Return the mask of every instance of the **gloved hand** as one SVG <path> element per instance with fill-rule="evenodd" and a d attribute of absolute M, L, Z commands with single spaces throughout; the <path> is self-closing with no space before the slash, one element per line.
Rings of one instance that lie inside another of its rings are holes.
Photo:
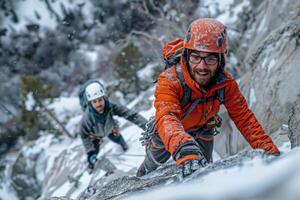
<path fill-rule="evenodd" d="M 202 157 L 194 159 L 188 160 L 182 163 L 179 167 L 181 174 L 183 178 L 191 174 L 197 170 L 208 165 L 208 163 L 204 156 L 202 156 Z"/>
<path fill-rule="evenodd" d="M 174 155 L 175 155 L 176 164 L 177 164 L 182 174 L 182 177 L 185 177 L 191 174 L 195 171 L 202 167 L 204 167 L 208 165 L 208 163 L 206 159 L 198 146 L 195 141 L 190 141 L 183 144 L 178 148 L 177 149 Z"/>
<path fill-rule="evenodd" d="M 115 136 L 119 136 L 120 134 L 120 129 L 118 127 L 114 127 L 112 131 L 112 134 Z"/>
<path fill-rule="evenodd" d="M 94 154 L 90 157 L 89 158 L 89 163 L 91 164 L 95 164 L 97 160 L 97 156 L 98 155 Z"/>
<path fill-rule="evenodd" d="M 87 159 L 89 164 L 89 168 L 93 168 L 95 163 L 97 162 L 97 156 L 96 152 L 92 151 L 90 152 L 88 152 L 87 157 Z"/>

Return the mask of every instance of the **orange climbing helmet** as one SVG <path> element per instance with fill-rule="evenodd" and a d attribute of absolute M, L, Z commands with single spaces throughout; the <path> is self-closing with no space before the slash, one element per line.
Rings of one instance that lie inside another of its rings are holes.
<path fill-rule="evenodd" d="M 222 53 L 226 53 L 228 48 L 227 41 L 227 36 L 226 27 L 220 22 L 216 20 L 208 18 L 204 18 L 202 19 L 198 19 L 192 22 L 188 29 L 186 33 L 184 42 L 183 46 L 184 48 L 194 50 L 208 52 Z"/>

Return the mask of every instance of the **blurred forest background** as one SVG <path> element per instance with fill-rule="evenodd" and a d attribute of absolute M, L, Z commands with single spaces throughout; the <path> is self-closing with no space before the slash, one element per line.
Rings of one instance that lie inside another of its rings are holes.
<path fill-rule="evenodd" d="M 151 62 L 151 67 L 158 68 L 157 73 L 163 69 L 163 63 L 161 57 L 161 48 L 164 43 L 182 36 L 189 22 L 192 21 L 198 2 L 194 1 L 185 1 L 184 5 L 175 1 L 141 0 L 127 1 L 104 0 L 78 1 L 70 0 L 66 1 L 52 0 L 17 0 L 13 1 L 1 0 L 0 5 L 0 101 L 0 140 L 1 144 L 0 153 L 6 151 L 8 146 L 14 143 L 17 137 L 22 135 L 29 140 L 37 138 L 37 131 L 53 129 L 49 120 L 53 120 L 43 101 L 62 95 L 75 95 L 79 85 L 91 78 L 99 78 L 105 81 L 109 94 L 117 101 L 129 101 L 135 98 L 137 94 L 152 85 L 151 81 L 155 79 L 156 73 L 152 74 L 150 80 L 139 76 L 138 71 Z"/>

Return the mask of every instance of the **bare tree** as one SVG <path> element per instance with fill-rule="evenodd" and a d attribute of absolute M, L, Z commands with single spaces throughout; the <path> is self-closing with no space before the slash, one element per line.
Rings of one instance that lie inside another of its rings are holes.
<path fill-rule="evenodd" d="M 187 28 L 189 23 L 193 20 L 192 15 L 196 7 L 197 2 L 191 0 L 185 1 L 184 5 L 179 3 L 176 1 L 172 1 L 140 0 L 129 1 L 130 9 L 136 10 L 150 20 L 152 25 L 154 25 L 156 28 L 149 31 L 145 30 L 137 30 L 133 29 L 126 37 L 125 39 L 118 41 L 118 43 L 127 43 L 128 41 L 132 41 L 133 36 L 138 36 L 144 39 L 147 44 L 151 47 L 157 50 L 157 46 L 162 47 L 164 43 L 177 38 L 183 36 Z"/>

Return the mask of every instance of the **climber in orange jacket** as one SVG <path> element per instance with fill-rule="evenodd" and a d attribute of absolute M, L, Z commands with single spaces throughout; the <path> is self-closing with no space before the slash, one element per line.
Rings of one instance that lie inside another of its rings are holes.
<path fill-rule="evenodd" d="M 192 22 L 182 42 L 182 50 L 179 63 L 167 69 L 159 75 L 155 93 L 155 100 L 154 104 L 156 109 L 155 122 L 156 131 L 146 149 L 146 158 L 138 170 L 137 176 L 142 176 L 154 170 L 160 165 L 167 161 L 171 156 L 182 170 L 182 175 L 186 176 L 198 169 L 205 166 L 212 161 L 213 142 L 215 126 L 221 121 L 217 114 L 220 108 L 220 104 L 224 104 L 230 117 L 233 121 L 243 136 L 254 149 L 262 149 L 268 154 L 280 155 L 280 153 L 278 149 L 263 129 L 248 106 L 245 99 L 241 93 L 237 83 L 224 68 L 225 66 L 225 58 L 227 51 L 227 38 L 226 27 L 218 21 L 213 19 L 206 18 L 196 20 Z M 184 106 L 182 103 L 183 99 L 188 99 Z M 186 94 L 187 87 L 191 94 Z"/>

